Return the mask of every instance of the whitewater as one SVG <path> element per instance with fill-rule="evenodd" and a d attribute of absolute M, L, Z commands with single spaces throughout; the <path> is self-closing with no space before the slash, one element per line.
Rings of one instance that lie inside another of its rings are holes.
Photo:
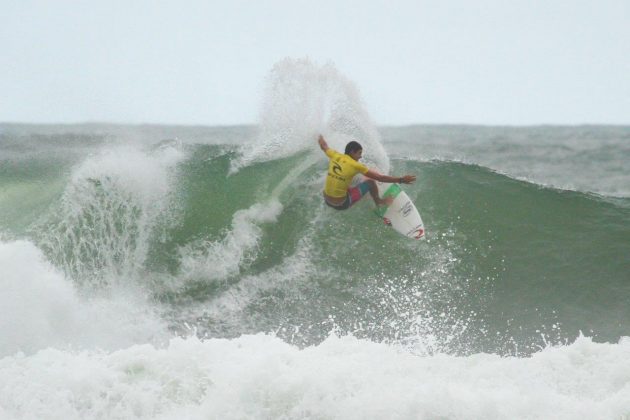
<path fill-rule="evenodd" d="M 371 119 L 356 86 L 333 66 L 288 59 L 277 64 L 266 78 L 258 125 L 225 127 L 0 124 L 0 419 L 503 419 L 620 419 L 630 415 L 630 126 L 548 126 L 526 127 L 439 126 L 378 127 Z M 427 231 L 424 242 L 400 237 L 375 217 L 370 200 L 363 200 L 349 211 L 337 212 L 323 205 L 321 195 L 327 160 L 315 142 L 320 132 L 336 150 L 353 138 L 363 144 L 365 163 L 389 174 L 415 173 L 418 182 L 403 187 L 422 215 Z"/>

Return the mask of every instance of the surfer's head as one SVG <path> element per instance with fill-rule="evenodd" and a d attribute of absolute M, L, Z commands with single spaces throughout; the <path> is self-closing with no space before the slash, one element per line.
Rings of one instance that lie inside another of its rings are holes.
<path fill-rule="evenodd" d="M 361 157 L 363 148 L 362 147 L 359 143 L 355 141 L 348 142 L 345 148 L 345 154 L 350 156 L 354 159 L 358 161 Z"/>

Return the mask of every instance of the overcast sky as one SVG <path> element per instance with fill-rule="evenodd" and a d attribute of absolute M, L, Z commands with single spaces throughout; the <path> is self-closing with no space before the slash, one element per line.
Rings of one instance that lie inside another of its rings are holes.
<path fill-rule="evenodd" d="M 286 57 L 307 58 L 319 64 L 331 63 L 358 87 L 370 115 L 377 124 L 450 123 L 503 124 L 571 124 L 594 123 L 630 124 L 630 0 L 554 0 L 314 1 L 185 1 L 134 0 L 70 1 L 0 0 L 0 122 L 104 122 L 226 125 L 257 122 L 264 79 L 274 64 Z"/>

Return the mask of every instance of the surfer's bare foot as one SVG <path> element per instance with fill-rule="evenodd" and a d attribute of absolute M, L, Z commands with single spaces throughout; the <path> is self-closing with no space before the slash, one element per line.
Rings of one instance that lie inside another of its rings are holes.
<path fill-rule="evenodd" d="M 378 206 L 388 205 L 387 206 L 391 205 L 394 199 L 391 197 L 387 197 L 383 199 L 379 199 L 379 202 L 377 203 L 377 207 Z"/>

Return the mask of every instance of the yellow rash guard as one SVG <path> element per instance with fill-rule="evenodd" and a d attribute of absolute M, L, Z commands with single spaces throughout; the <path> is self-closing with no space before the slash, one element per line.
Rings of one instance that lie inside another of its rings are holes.
<path fill-rule="evenodd" d="M 330 158 L 328 171 L 324 191 L 327 196 L 335 198 L 345 197 L 348 189 L 354 176 L 359 172 L 363 174 L 367 173 L 370 168 L 358 162 L 348 155 L 340 153 L 330 148 L 324 153 Z"/>

